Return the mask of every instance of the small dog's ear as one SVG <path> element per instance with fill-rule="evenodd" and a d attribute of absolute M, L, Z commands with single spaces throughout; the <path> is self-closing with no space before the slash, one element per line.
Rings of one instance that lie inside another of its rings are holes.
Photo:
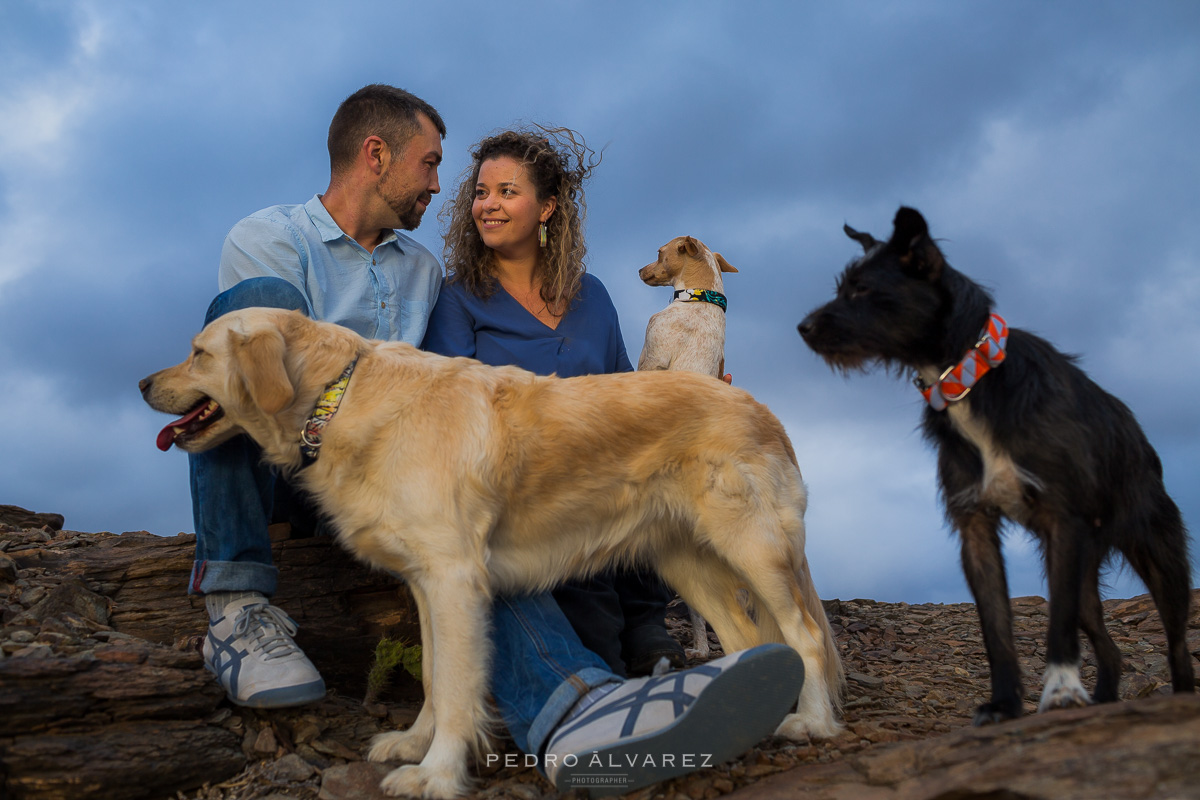
<path fill-rule="evenodd" d="M 863 247 L 864 253 L 868 252 L 879 243 L 871 234 L 857 231 L 847 224 L 845 224 L 843 229 L 847 236 L 857 241 Z"/>
<path fill-rule="evenodd" d="M 284 365 L 285 342 L 282 334 L 277 329 L 267 329 L 244 335 L 230 331 L 231 344 L 242 382 L 252 402 L 266 414 L 273 415 L 284 409 L 294 398 L 294 390 Z"/>
<path fill-rule="evenodd" d="M 677 251 L 681 254 L 685 253 L 690 257 L 694 258 L 698 257 L 700 251 L 698 242 L 692 236 L 684 236 L 681 240 L 678 246 Z"/>
<path fill-rule="evenodd" d="M 739 271 L 727 262 L 720 253 L 714 253 L 717 264 L 721 272 L 730 273 L 735 273 Z"/>
<path fill-rule="evenodd" d="M 894 231 L 887 247 L 897 255 L 901 264 L 905 270 L 930 281 L 934 281 L 940 278 L 945 262 L 940 250 L 929 235 L 927 223 L 921 214 L 913 208 L 901 207 L 894 218 Z"/>

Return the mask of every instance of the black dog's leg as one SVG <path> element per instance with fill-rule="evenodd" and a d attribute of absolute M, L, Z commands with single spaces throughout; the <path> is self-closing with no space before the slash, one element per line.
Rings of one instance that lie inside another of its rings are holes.
<path fill-rule="evenodd" d="M 992 699 L 978 708 L 973 722 L 977 726 L 1018 717 L 1022 714 L 1022 690 L 1019 664 L 1013 641 L 1012 615 L 999 536 L 1000 517 L 996 509 L 980 509 L 956 522 L 961 537 L 963 570 L 976 603 L 991 672 Z"/>
<path fill-rule="evenodd" d="M 1090 640 L 1097 659 L 1097 681 L 1093 696 L 1094 701 L 1098 703 L 1117 701 L 1122 658 L 1119 650 L 1106 628 L 1099 590 L 1099 575 L 1107 550 L 1093 538 L 1083 565 L 1080 616 L 1081 627 Z"/>
<path fill-rule="evenodd" d="M 1083 706 L 1091 701 L 1079 677 L 1080 659 L 1081 595 L 1084 589 L 1085 559 L 1087 555 L 1084 537 L 1090 534 L 1082 522 L 1059 518 L 1050 521 L 1046 527 L 1038 531 L 1045 543 L 1049 592 L 1049 624 L 1044 685 L 1039 710 Z"/>
<path fill-rule="evenodd" d="M 1146 585 L 1154 600 L 1167 637 L 1169 665 L 1174 692 L 1194 692 L 1195 676 L 1192 656 L 1188 650 L 1186 639 L 1191 597 L 1190 580 L 1190 561 L 1187 555 L 1186 531 L 1177 507 L 1163 491 L 1146 530 L 1133 532 L 1133 543 L 1119 548 Z"/>

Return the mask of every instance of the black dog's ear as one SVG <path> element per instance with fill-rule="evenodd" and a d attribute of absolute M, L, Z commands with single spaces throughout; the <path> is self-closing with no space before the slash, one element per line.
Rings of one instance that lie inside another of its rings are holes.
<path fill-rule="evenodd" d="M 909 207 L 900 207 L 894 219 L 894 232 L 888 244 L 889 250 L 896 254 L 905 270 L 932 282 L 939 278 L 945 263 L 944 258 L 937 246 L 929 235 L 927 223 L 919 212 Z"/>
<path fill-rule="evenodd" d="M 864 253 L 868 252 L 879 243 L 873 236 L 868 233 L 857 231 L 845 223 L 843 229 L 847 236 L 857 241 L 863 247 Z"/>
<path fill-rule="evenodd" d="M 928 226 L 922 215 L 915 209 L 901 206 L 893 219 L 894 231 L 891 243 L 904 242 L 910 242 L 915 238 L 928 235 Z"/>

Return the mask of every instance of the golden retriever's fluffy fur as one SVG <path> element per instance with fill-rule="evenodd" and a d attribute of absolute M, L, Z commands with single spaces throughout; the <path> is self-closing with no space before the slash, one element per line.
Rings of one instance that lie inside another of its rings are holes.
<path fill-rule="evenodd" d="M 380 735 L 371 747 L 370 759 L 421 762 L 389 772 L 382 785 L 391 794 L 449 798 L 466 790 L 468 750 L 486 745 L 489 662 L 485 645 L 492 594 L 543 590 L 618 562 L 649 564 L 710 621 L 729 653 L 768 641 L 785 641 L 802 655 L 807 675 L 796 712 L 785 718 L 778 733 L 794 738 L 833 735 L 842 674 L 838 654 L 804 557 L 806 493 L 791 445 L 779 421 L 747 393 L 707 377 L 681 372 L 632 373 L 562 379 L 425 353 L 405 344 L 367 341 L 347 329 L 286 311 L 252 308 L 220 317 L 195 338 L 189 359 L 142 381 L 143 396 L 157 410 L 180 415 L 215 400 L 221 408 L 173 439 L 177 446 L 198 453 L 244 431 L 262 446 L 266 459 L 312 493 L 336 526 L 341 543 L 365 562 L 404 576 L 417 600 L 422 633 L 425 704 L 410 730 Z M 318 461 L 300 472 L 299 433 L 322 391 L 355 356 L 359 360 L 339 410 L 326 429 Z M 748 589 L 757 620 L 750 619 L 737 596 L 740 588 Z"/>

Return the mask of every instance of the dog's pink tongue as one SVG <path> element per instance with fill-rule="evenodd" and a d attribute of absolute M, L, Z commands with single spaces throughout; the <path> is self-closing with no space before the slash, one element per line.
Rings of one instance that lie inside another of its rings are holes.
<path fill-rule="evenodd" d="M 157 447 L 162 451 L 167 451 L 172 445 L 176 435 L 173 428 L 178 427 L 184 427 L 199 416 L 205 408 L 208 403 L 203 402 L 183 417 L 170 423 L 161 430 L 157 437 L 156 442 Z"/>

